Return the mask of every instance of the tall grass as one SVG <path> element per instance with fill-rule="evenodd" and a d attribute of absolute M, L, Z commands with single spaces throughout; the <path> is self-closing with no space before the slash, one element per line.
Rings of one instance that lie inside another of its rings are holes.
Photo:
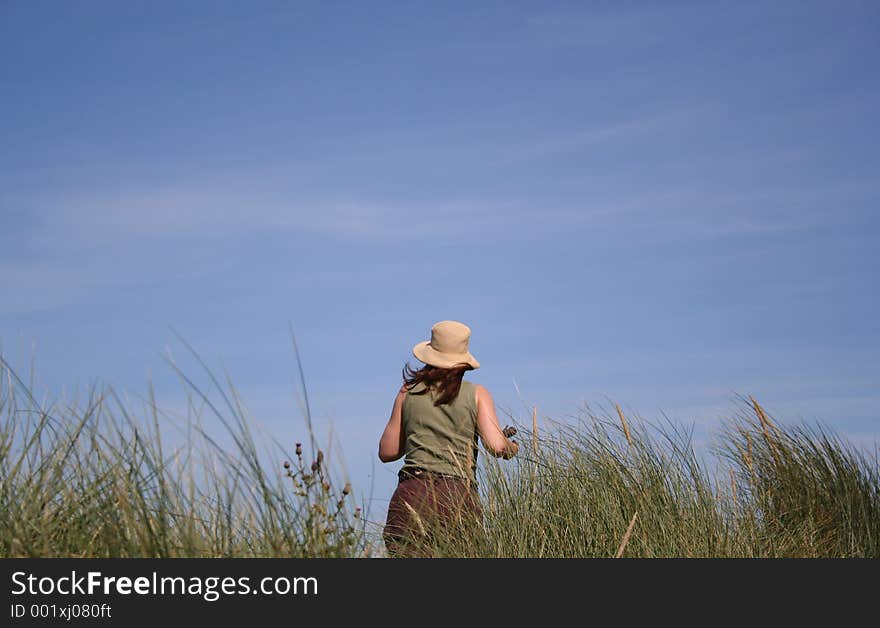
<path fill-rule="evenodd" d="M 880 557 L 880 475 L 877 462 L 823 428 L 776 426 L 757 402 L 749 398 L 725 425 L 711 457 L 700 457 L 693 446 L 691 436 L 671 423 L 653 427 L 640 420 L 628 420 L 621 411 L 596 414 L 588 410 L 578 425 L 556 425 L 549 436 L 537 439 L 537 428 L 525 436 L 520 455 L 513 464 L 489 460 L 482 466 L 483 524 L 430 539 L 432 553 L 437 556 L 562 557 Z"/>
<path fill-rule="evenodd" d="M 187 379 L 191 415 L 184 427 L 183 445 L 169 450 L 160 431 L 161 418 L 152 393 L 146 403 L 146 415 L 137 417 L 111 389 L 94 390 L 82 403 L 40 403 L 4 361 L 0 370 L 0 556 L 7 557 L 348 557 L 369 553 L 360 510 L 354 507 L 348 485 L 340 489 L 321 451 L 311 463 L 303 459 L 299 444 L 293 457 L 277 445 L 262 456 L 250 429 L 247 414 L 233 388 L 219 389 L 223 411 Z M 221 425 L 231 446 L 225 447 L 203 427 L 202 410 L 208 410 Z M 266 459 L 276 462 L 276 468 L 267 467 Z"/>
<path fill-rule="evenodd" d="M 732 490 L 742 497 L 732 505 L 732 511 L 738 518 L 750 520 L 752 528 L 758 532 L 752 540 L 754 551 L 762 555 L 783 556 L 847 556 L 880 557 L 880 470 L 876 456 L 872 459 L 823 427 L 800 426 L 783 428 L 776 425 L 754 399 L 749 399 L 749 413 L 743 413 L 726 427 L 720 451 L 731 466 Z"/>
<path fill-rule="evenodd" d="M 494 557 L 677 557 L 880 556 L 880 474 L 877 461 L 823 428 L 779 426 L 753 399 L 744 399 L 735 415 L 724 426 L 713 449 L 701 455 L 694 449 L 691 434 L 670 422 L 655 426 L 616 409 L 601 413 L 586 411 L 578 423 L 538 426 L 536 418 L 521 430 L 522 449 L 516 460 L 503 462 L 483 457 L 479 475 L 483 515 L 478 525 L 422 539 L 424 553 L 437 556 Z M 246 411 L 233 386 L 210 376 L 214 389 L 210 397 L 181 373 L 188 395 L 190 412 L 175 447 L 168 447 L 167 424 L 151 392 L 139 413 L 111 389 L 102 387 L 76 402 L 40 402 L 0 357 L 0 556 L 227 557 L 346 557 L 383 555 L 378 525 L 370 528 L 347 484 L 340 482 L 323 453 L 296 446 L 292 452 L 274 442 L 266 452 L 257 446 Z M 223 438 L 205 427 L 208 418 L 222 428 Z"/>

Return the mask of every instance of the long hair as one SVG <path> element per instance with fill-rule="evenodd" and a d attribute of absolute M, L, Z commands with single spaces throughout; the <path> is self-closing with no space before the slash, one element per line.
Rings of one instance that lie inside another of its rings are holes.
<path fill-rule="evenodd" d="M 438 393 L 434 406 L 452 403 L 457 397 L 460 390 L 463 375 L 466 371 L 473 370 L 473 367 L 467 364 L 463 364 L 450 368 L 444 368 L 427 365 L 419 369 L 414 369 L 407 363 L 403 370 L 404 387 L 410 392 L 417 384 L 424 384 L 426 389 L 411 394 L 426 394 L 430 388 Z"/>

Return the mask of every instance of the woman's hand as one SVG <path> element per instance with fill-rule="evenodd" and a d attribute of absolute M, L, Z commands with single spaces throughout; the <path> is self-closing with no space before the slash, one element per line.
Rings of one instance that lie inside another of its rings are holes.
<path fill-rule="evenodd" d="M 494 454 L 494 455 L 503 459 L 508 460 L 516 456 L 519 450 L 519 445 L 516 441 L 508 440 L 507 444 L 503 450 L 499 452 Z"/>
<path fill-rule="evenodd" d="M 499 424 L 495 410 L 493 398 L 487 389 L 481 385 L 476 385 L 477 425 L 479 435 L 484 446 L 491 455 L 505 459 L 510 459 L 518 453 L 519 445 L 507 437 Z"/>

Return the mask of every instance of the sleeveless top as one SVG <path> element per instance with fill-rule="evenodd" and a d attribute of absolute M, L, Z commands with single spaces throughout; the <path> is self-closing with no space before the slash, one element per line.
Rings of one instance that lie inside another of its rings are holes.
<path fill-rule="evenodd" d="M 435 406 L 436 392 L 431 390 L 424 394 L 411 394 L 425 389 L 424 384 L 419 384 L 406 394 L 402 408 L 402 428 L 405 439 L 405 459 L 403 470 L 423 469 L 428 471 L 462 478 L 475 483 L 477 451 L 477 414 L 474 384 L 463 380 L 459 393 L 452 403 Z"/>

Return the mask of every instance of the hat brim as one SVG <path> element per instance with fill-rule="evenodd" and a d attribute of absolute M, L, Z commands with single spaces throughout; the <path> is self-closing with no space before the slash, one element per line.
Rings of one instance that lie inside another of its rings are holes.
<path fill-rule="evenodd" d="M 445 368 L 450 368 L 458 366 L 462 364 L 467 364 L 476 369 L 480 367 L 479 361 L 469 352 L 458 354 L 443 353 L 439 352 L 430 345 L 430 341 L 424 341 L 415 345 L 412 351 L 414 356 L 422 362 L 436 367 Z"/>

